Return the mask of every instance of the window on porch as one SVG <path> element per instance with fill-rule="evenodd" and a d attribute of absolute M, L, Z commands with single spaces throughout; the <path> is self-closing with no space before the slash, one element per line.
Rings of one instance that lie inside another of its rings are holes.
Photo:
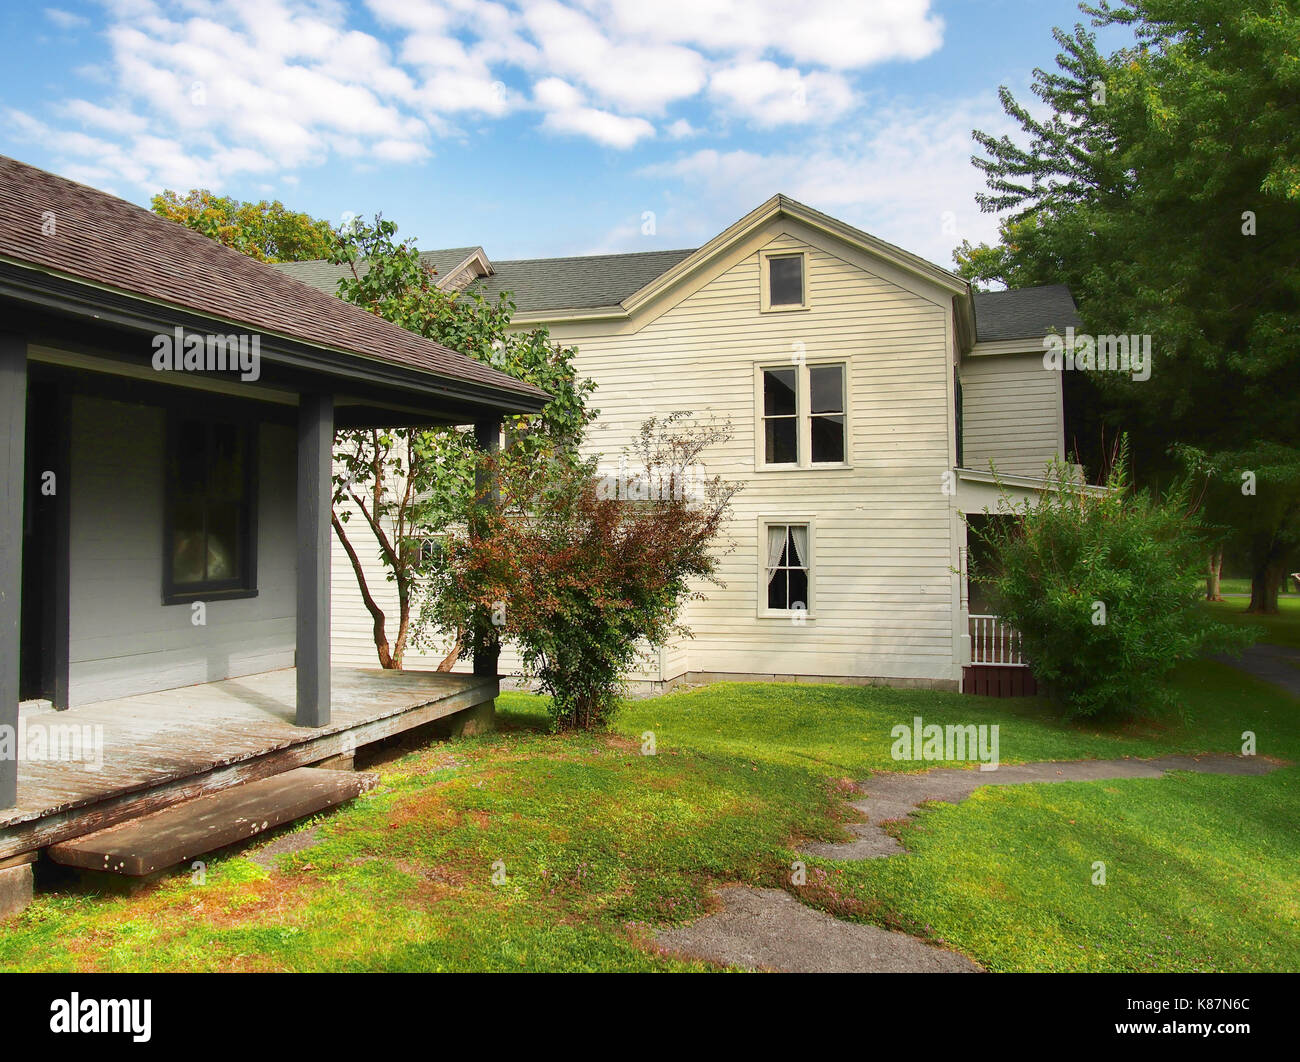
<path fill-rule="evenodd" d="M 164 602 L 170 604 L 211 597 L 251 596 L 256 593 L 255 560 L 255 434 L 252 426 L 231 421 L 180 415 L 171 418 L 168 435 Z"/>

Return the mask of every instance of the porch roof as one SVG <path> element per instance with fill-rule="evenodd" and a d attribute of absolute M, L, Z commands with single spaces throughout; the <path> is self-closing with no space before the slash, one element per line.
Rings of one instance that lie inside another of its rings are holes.
<path fill-rule="evenodd" d="M 0 294 L 31 303 L 44 287 L 68 294 L 69 280 L 77 287 L 76 295 L 93 302 L 110 294 L 160 307 L 197 314 L 221 328 L 257 333 L 348 358 L 351 372 L 368 366 L 393 384 L 394 368 L 417 386 L 437 385 L 442 392 L 508 412 L 535 411 L 549 398 L 539 389 L 323 292 L 187 228 L 116 197 L 0 155 Z"/>

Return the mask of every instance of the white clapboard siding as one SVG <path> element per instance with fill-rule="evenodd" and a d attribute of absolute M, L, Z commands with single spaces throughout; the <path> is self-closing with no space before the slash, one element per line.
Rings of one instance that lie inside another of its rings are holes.
<path fill-rule="evenodd" d="M 722 587 L 706 586 L 707 600 L 690 604 L 686 617 L 694 635 L 666 653 L 665 677 L 688 672 L 894 678 L 951 681 L 955 675 L 951 511 L 941 483 L 950 466 L 952 422 L 950 413 L 951 339 L 946 306 L 870 271 L 829 241 L 788 222 L 784 231 L 768 233 L 706 283 L 638 327 L 594 335 L 595 325 L 551 325 L 553 338 L 578 344 L 578 370 L 599 385 L 593 401 L 601 412 L 587 445 L 611 462 L 631 442 L 644 417 L 680 409 L 732 422 L 732 441 L 706 455 L 707 470 L 744 483 L 727 536 L 737 547 L 721 562 Z M 810 360 L 844 361 L 848 366 L 850 468 L 756 472 L 755 364 L 786 364 L 797 350 Z M 804 624 L 758 616 L 761 558 L 758 535 L 760 517 L 813 520 L 814 589 L 811 615 Z M 811 309 L 805 312 L 759 313 L 759 247 L 805 251 Z"/>
<path fill-rule="evenodd" d="M 380 667 L 373 636 L 373 621 L 365 605 L 352 564 L 335 536 L 331 575 L 331 659 L 335 666 Z M 398 627 L 398 597 L 395 584 L 386 578 L 388 570 L 381 559 L 377 540 L 354 505 L 343 507 L 352 514 L 343 526 L 361 562 L 370 593 L 385 615 L 387 638 L 391 649 Z M 441 642 L 431 651 L 423 651 L 410 644 L 402 661 L 406 669 L 435 669 L 445 657 L 451 644 Z M 523 663 L 516 648 L 508 642 L 502 648 L 499 663 L 500 673 L 505 676 L 522 677 Z M 655 681 L 660 679 L 657 654 L 650 654 L 645 665 L 628 674 L 628 679 Z M 459 674 L 473 669 L 469 660 L 459 660 L 453 670 Z M 412 625 L 418 617 L 418 605 L 412 605 Z"/>
<path fill-rule="evenodd" d="M 987 471 L 991 461 L 999 472 L 1015 475 L 1041 476 L 1048 461 L 1065 453 L 1060 372 L 1044 368 L 1041 353 L 969 356 L 961 365 L 963 408 L 963 463 L 968 468 Z"/>
<path fill-rule="evenodd" d="M 165 411 L 158 408 L 77 395 L 72 403 L 70 525 L 70 699 L 73 705 L 251 674 L 293 665 L 295 641 L 295 443 L 292 429 L 263 424 L 259 436 L 258 592 L 254 598 L 206 603 L 206 626 L 194 626 L 190 605 L 162 605 Z"/>

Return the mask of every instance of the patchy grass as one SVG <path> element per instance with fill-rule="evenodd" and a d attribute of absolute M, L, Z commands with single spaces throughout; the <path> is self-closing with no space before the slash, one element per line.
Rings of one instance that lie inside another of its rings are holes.
<path fill-rule="evenodd" d="M 833 836 L 844 808 L 823 783 L 780 763 L 668 752 L 650 758 L 621 736 L 539 734 L 534 704 L 521 712 L 503 711 L 500 732 L 419 751 L 387 766 L 382 789 L 321 820 L 321 843 L 280 857 L 272 873 L 237 855 L 214 859 L 202 887 L 183 873 L 132 897 L 46 893 L 0 934 L 0 970 L 643 970 L 693 968 L 643 946 L 645 922 L 676 922 L 702 913 L 713 880 L 777 884 L 793 856 L 786 847 L 793 836 Z"/>
<path fill-rule="evenodd" d="M 1258 733 L 1259 753 L 1300 760 L 1300 705 L 1227 667 L 1206 662 L 1183 669 L 1179 678 L 1185 718 L 1159 727 L 1100 728 L 1065 725 L 1032 700 L 998 701 L 934 692 L 813 685 L 720 685 L 627 705 L 613 735 L 548 735 L 542 699 L 525 694 L 503 695 L 498 732 L 410 753 L 384 766 L 382 789 L 320 819 L 318 844 L 279 856 L 269 872 L 240 854 L 213 858 L 203 886 L 182 872 L 131 897 L 50 891 L 0 933 L 0 970 L 680 970 L 701 966 L 661 955 L 649 943 L 649 925 L 685 921 L 706 911 L 713 886 L 732 881 L 785 887 L 800 838 L 841 838 L 850 778 L 919 766 L 890 759 L 890 727 L 920 714 L 927 723 L 998 723 L 1003 761 L 1238 750 L 1244 728 Z M 963 805 L 941 807 L 898 829 L 915 855 L 859 864 L 814 862 L 805 901 L 850 917 L 943 938 L 994 969 L 1296 968 L 1297 867 L 1300 863 L 1296 768 L 1263 779 L 1201 778 L 984 789 Z M 1091 863 L 1107 861 L 1110 885 L 1090 887 Z M 641 755 L 643 732 L 654 731 L 658 755 Z"/>

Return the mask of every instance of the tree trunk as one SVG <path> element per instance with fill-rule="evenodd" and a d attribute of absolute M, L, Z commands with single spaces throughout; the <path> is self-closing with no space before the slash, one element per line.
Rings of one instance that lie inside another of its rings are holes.
<path fill-rule="evenodd" d="M 349 559 L 358 582 L 363 601 L 372 618 L 372 635 L 381 667 L 385 669 L 400 669 L 400 661 L 395 665 L 386 635 L 386 617 L 369 591 L 363 568 L 337 514 L 332 514 L 331 519 L 332 525 Z"/>
<path fill-rule="evenodd" d="M 1252 572 L 1251 599 L 1246 612 L 1258 614 L 1279 614 L 1278 597 L 1282 578 L 1284 574 L 1282 561 L 1276 559 L 1271 559 Z"/>
<path fill-rule="evenodd" d="M 1210 601 L 1222 601 L 1221 586 L 1221 574 L 1223 555 L 1222 547 L 1218 547 L 1211 552 L 1208 559 L 1207 572 L 1207 589 L 1206 598 Z"/>

